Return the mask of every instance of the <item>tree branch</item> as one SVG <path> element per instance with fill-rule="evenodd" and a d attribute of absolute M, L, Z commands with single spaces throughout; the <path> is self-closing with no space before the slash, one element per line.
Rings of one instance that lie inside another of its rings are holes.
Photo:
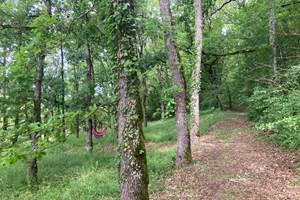
<path fill-rule="evenodd" d="M 215 15 L 216 13 L 223 9 L 223 7 L 230 3 L 234 1 L 237 1 L 235 0 L 229 0 L 227 1 L 221 5 L 218 9 L 214 10 L 211 14 L 211 16 Z"/>
<path fill-rule="evenodd" d="M 284 4 L 280 6 L 282 8 L 287 7 L 292 5 L 299 4 L 300 2 L 300 1 L 292 1 L 292 2 Z"/>
<path fill-rule="evenodd" d="M 29 31 L 34 29 L 36 27 L 24 26 L 15 26 L 7 24 L 0 24 L 0 28 L 5 29 L 11 29 L 20 30 L 24 30 Z"/>
<path fill-rule="evenodd" d="M 251 53 L 257 51 L 257 49 L 241 49 L 243 50 L 238 50 L 233 52 L 223 53 L 217 54 L 219 53 L 204 52 L 202 53 L 205 55 L 209 55 L 218 57 L 222 57 L 234 55 L 241 54 Z"/>

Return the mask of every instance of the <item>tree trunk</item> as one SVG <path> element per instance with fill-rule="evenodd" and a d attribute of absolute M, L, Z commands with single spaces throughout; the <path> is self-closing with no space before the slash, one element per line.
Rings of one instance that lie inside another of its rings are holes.
<path fill-rule="evenodd" d="M 168 59 L 172 75 L 173 84 L 177 87 L 175 92 L 176 112 L 176 118 L 177 140 L 177 145 L 176 166 L 180 167 L 185 165 L 191 163 L 192 158 L 191 151 L 191 144 L 187 121 L 186 96 L 186 92 L 184 76 L 181 70 L 179 59 L 179 55 L 176 47 L 172 33 L 173 32 L 172 21 L 172 17 L 169 0 L 160 0 L 160 8 L 162 17 L 164 22 L 166 26 L 165 37 L 165 44 L 168 56 Z"/>
<path fill-rule="evenodd" d="M 6 104 L 7 83 L 7 79 L 6 70 L 7 56 L 5 51 L 4 51 L 5 53 L 3 57 L 3 68 L 4 66 L 3 73 L 3 79 L 4 77 L 3 84 L 3 99 Z M 3 114 L 3 121 L 2 128 L 3 130 L 7 130 L 8 128 L 8 124 L 7 109 L 5 107 L 7 106 L 3 106 L 2 112 Z"/>
<path fill-rule="evenodd" d="M 228 96 L 228 107 L 231 111 L 233 108 L 233 106 L 231 92 L 229 87 L 226 83 L 226 88 Z"/>
<path fill-rule="evenodd" d="M 73 71 L 74 69 L 74 73 L 75 89 L 77 95 L 79 92 L 79 80 L 78 82 L 79 77 L 77 75 L 76 68 L 74 65 Z M 80 134 L 79 136 L 80 132 L 80 121 L 79 116 L 76 116 L 75 121 L 75 130 L 76 134 L 75 132 L 77 138 L 79 138 Z"/>
<path fill-rule="evenodd" d="M 44 0 L 44 3 L 47 9 L 48 16 L 50 16 L 51 18 L 52 14 L 52 1 L 50 0 Z"/>
<path fill-rule="evenodd" d="M 195 140 L 199 130 L 200 116 L 200 97 L 199 95 L 201 87 L 201 68 L 202 56 L 203 40 L 202 25 L 203 27 L 202 18 L 202 5 L 201 0 L 195 0 L 194 2 L 195 16 L 195 35 L 196 57 L 196 61 L 192 79 L 193 80 L 192 93 L 192 114 L 191 129 L 191 133 L 192 141 L 194 141 Z"/>
<path fill-rule="evenodd" d="M 13 128 L 18 129 L 19 127 L 19 113 L 17 113 L 15 117 L 15 122 L 14 120 L 15 126 L 14 124 L 15 127 Z M 17 143 L 19 135 L 18 134 L 17 132 L 13 137 L 11 141 L 12 141 L 12 145 L 15 145 Z"/>
<path fill-rule="evenodd" d="M 116 12 L 114 16 L 118 18 L 118 14 L 122 16 L 121 20 L 114 20 L 115 25 L 116 37 L 114 41 L 116 53 L 117 76 L 118 99 L 118 141 L 120 148 L 120 179 L 121 189 L 120 200 L 149 200 L 148 186 L 149 182 L 145 147 L 142 123 L 143 118 L 141 101 L 139 91 L 139 81 L 137 73 L 138 68 L 137 61 L 135 59 L 137 53 L 135 50 L 134 45 L 136 39 L 136 35 L 134 1 L 132 0 L 112 0 L 113 6 L 113 12 Z M 124 63 L 130 63 L 130 65 L 124 65 Z"/>
<path fill-rule="evenodd" d="M 79 138 L 80 136 L 80 120 L 78 116 L 76 116 L 75 121 L 75 126 L 76 138 Z"/>
<path fill-rule="evenodd" d="M 161 75 L 161 70 L 159 67 L 157 70 L 158 79 L 159 83 L 160 95 L 160 107 L 161 115 L 161 119 L 164 119 L 165 117 L 165 103 L 164 98 L 162 93 L 163 93 L 164 86 L 163 82 L 162 73 Z"/>
<path fill-rule="evenodd" d="M 38 56 L 38 64 L 37 73 L 34 85 L 34 112 L 33 119 L 35 123 L 41 123 L 41 105 L 42 87 L 42 83 L 44 75 L 44 62 L 45 56 L 46 55 L 42 54 Z M 33 132 L 30 136 L 32 149 L 33 152 L 28 158 L 27 179 L 28 184 L 29 186 L 32 190 L 36 190 L 38 185 L 38 179 L 37 174 L 38 172 L 37 159 L 34 154 L 35 151 L 37 150 L 38 132 L 34 133 Z"/>
<path fill-rule="evenodd" d="M 147 111 L 147 97 L 148 93 L 147 86 L 146 77 L 143 77 L 147 75 L 143 75 L 142 80 L 143 89 L 142 100 L 142 107 L 143 119 L 144 125 L 146 128 L 148 124 Z"/>
<path fill-rule="evenodd" d="M 222 110 L 224 110 L 224 107 L 220 98 L 217 94 L 216 97 L 218 103 L 218 107 Z"/>
<path fill-rule="evenodd" d="M 276 22 L 275 7 L 276 5 L 275 0 L 271 0 L 270 3 L 270 10 L 269 27 L 269 40 L 270 46 L 272 50 L 272 62 L 273 76 L 276 82 L 278 81 L 278 77 L 277 62 L 277 55 L 276 38 Z"/>
<path fill-rule="evenodd" d="M 62 88 L 62 92 L 61 96 L 62 100 L 61 106 L 62 112 L 62 128 L 63 136 L 64 138 L 66 133 L 65 126 L 65 87 L 64 70 L 64 58 L 63 45 L 63 41 L 61 41 L 60 54 L 61 52 L 61 72 Z"/>
<path fill-rule="evenodd" d="M 87 43 L 86 51 L 86 55 L 87 73 L 87 78 L 88 88 L 86 100 L 86 111 L 89 112 L 89 108 L 92 104 L 92 100 L 94 95 L 94 80 L 93 76 L 94 72 L 93 64 L 91 54 L 91 49 L 89 43 Z M 93 122 L 92 115 L 87 121 L 87 130 L 85 142 L 85 148 L 87 151 L 88 152 L 92 152 L 93 150 L 93 140 L 92 136 Z"/>
<path fill-rule="evenodd" d="M 33 117 L 35 123 L 41 123 L 41 107 L 42 87 L 42 83 L 44 76 L 44 62 L 46 55 L 46 54 L 43 50 L 38 56 L 38 60 L 37 73 L 34 85 L 34 100 L 33 98 L 34 103 L 33 112 L 34 112 Z M 31 142 L 32 154 L 29 155 L 27 160 L 28 164 L 27 169 L 27 182 L 31 190 L 36 190 L 38 187 L 38 170 L 37 159 L 34 153 L 37 149 L 38 133 L 36 132 L 37 133 L 32 133 L 30 136 Z M 53 16 L 52 15 L 51 8 L 52 10 L 51 4 L 51 0 L 44 0 L 44 3 L 47 9 L 49 17 Z"/>

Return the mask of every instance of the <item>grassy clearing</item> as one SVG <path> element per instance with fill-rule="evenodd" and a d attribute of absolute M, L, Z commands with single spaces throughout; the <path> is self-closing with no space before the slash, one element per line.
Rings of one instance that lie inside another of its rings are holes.
<path fill-rule="evenodd" d="M 118 199 L 119 195 L 118 172 L 118 159 L 115 146 L 116 140 L 113 133 L 109 132 L 105 137 L 100 140 L 95 140 L 94 153 L 90 155 L 85 152 L 83 147 L 84 141 L 84 136 L 78 139 L 74 137 L 69 137 L 67 142 L 51 148 L 43 159 L 39 161 L 39 175 L 40 187 L 39 191 L 35 194 L 30 193 L 27 189 L 26 184 L 26 174 L 25 163 L 20 162 L 10 167 L 0 167 L 0 200 L 49 200 L 58 199 L 69 200 L 73 199 L 82 200 L 103 200 Z M 149 126 L 145 128 L 145 136 L 148 143 L 155 144 L 148 147 L 147 154 L 150 182 L 150 192 L 156 192 L 163 189 L 163 183 L 166 176 L 171 173 L 173 166 L 173 159 L 175 155 L 176 132 L 174 119 L 168 119 L 149 123 Z M 225 120 L 234 117 L 229 113 L 225 113 L 218 111 L 208 111 L 202 113 L 201 133 L 205 133 L 211 125 L 219 121 Z"/>
<path fill-rule="evenodd" d="M 95 140 L 94 153 L 90 155 L 85 152 L 83 147 L 84 141 L 84 135 L 78 139 L 72 136 L 68 138 L 67 142 L 51 148 L 43 159 L 39 161 L 39 173 L 40 189 L 35 195 L 27 190 L 26 183 L 26 174 L 25 163 L 21 162 L 9 167 L 0 167 L 0 200 L 11 200 L 15 199 L 26 200 L 45 200 L 62 199 L 67 200 L 71 199 L 86 200 L 102 199 L 100 200 L 118 199 L 119 194 L 118 171 L 118 159 L 115 146 L 116 140 L 113 133 L 109 132 L 105 137 L 100 140 Z M 162 189 L 165 175 L 172 170 L 172 159 L 175 155 L 175 147 L 167 144 L 175 143 L 176 139 L 174 120 L 171 119 L 163 121 L 150 123 L 145 130 L 146 140 L 152 143 L 164 143 L 164 150 L 153 148 L 148 149 L 147 158 L 149 167 L 150 187 L 150 191 L 154 192 Z"/>

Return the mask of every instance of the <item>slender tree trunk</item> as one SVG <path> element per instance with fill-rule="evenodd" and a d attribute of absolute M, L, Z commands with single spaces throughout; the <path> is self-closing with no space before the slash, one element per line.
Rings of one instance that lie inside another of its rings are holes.
<path fill-rule="evenodd" d="M 46 55 L 42 54 L 38 56 L 38 69 L 34 85 L 34 113 L 33 118 L 35 123 L 41 123 L 41 107 L 42 87 L 42 83 L 44 75 L 44 62 L 45 56 Z M 32 153 L 28 158 L 28 159 L 27 180 L 28 184 L 32 190 L 36 190 L 38 185 L 38 178 L 37 174 L 38 172 L 37 159 L 33 154 L 35 153 Z M 34 152 L 37 150 L 38 132 L 34 133 L 30 135 L 32 150 Z"/>
<path fill-rule="evenodd" d="M 78 116 L 76 116 L 75 121 L 75 126 L 76 138 L 79 138 L 80 136 L 80 120 Z"/>
<path fill-rule="evenodd" d="M 216 96 L 216 100 L 217 98 L 218 105 L 221 110 L 224 110 L 224 107 L 221 100 L 220 99 L 220 98 L 217 94 Z"/>
<path fill-rule="evenodd" d="M 162 93 L 164 88 L 162 87 L 164 87 L 163 80 L 161 72 L 161 68 L 158 68 L 157 71 L 158 79 L 159 83 L 160 95 L 160 107 L 161 115 L 161 119 L 164 119 L 165 117 L 165 103 L 164 98 Z"/>
<path fill-rule="evenodd" d="M 115 16 L 119 19 L 117 15 L 121 15 L 122 16 L 121 20 L 114 20 L 115 30 L 118 33 L 114 41 L 116 52 L 117 77 L 118 95 L 119 99 L 118 104 L 118 141 L 120 148 L 120 179 L 121 189 L 120 200 L 149 200 L 148 186 L 149 182 L 147 165 L 146 154 L 142 124 L 143 118 L 141 101 L 139 91 L 139 81 L 137 73 L 137 64 L 134 58 L 135 58 L 137 53 L 134 46 L 136 38 L 136 19 L 134 7 L 134 0 L 112 0 L 113 6 L 113 12 L 117 12 Z M 124 65 L 124 63 L 132 63 L 129 65 Z"/>
<path fill-rule="evenodd" d="M 2 128 L 3 130 L 7 130 L 8 128 L 8 120 L 7 111 L 5 107 L 2 112 L 3 112 L 3 123 Z M 3 99 L 6 100 L 7 84 L 7 81 L 5 77 L 4 79 L 3 94 Z M 5 74 L 4 76 L 6 76 Z"/>
<path fill-rule="evenodd" d="M 17 129 L 19 128 L 19 113 L 17 113 L 15 117 L 15 122 L 14 120 L 15 125 L 14 125 L 16 130 Z M 12 145 L 15 145 L 17 143 L 19 135 L 18 134 L 17 132 L 13 137 L 12 140 Z"/>
<path fill-rule="evenodd" d="M 200 118 L 200 97 L 199 95 L 201 87 L 201 68 L 202 56 L 203 40 L 202 25 L 203 27 L 202 18 L 202 5 L 201 0 L 195 0 L 194 2 L 195 16 L 195 35 L 196 57 L 196 61 L 192 79 L 193 80 L 192 93 L 192 114 L 191 129 L 191 133 L 192 141 L 194 141 L 197 135 L 199 130 Z"/>
<path fill-rule="evenodd" d="M 61 96 L 62 100 L 61 106 L 62 112 L 62 128 L 63 136 L 65 137 L 66 132 L 65 127 L 65 86 L 64 69 L 64 58 L 63 45 L 63 41 L 61 41 L 60 51 L 61 57 L 61 72 L 62 88 L 62 92 Z"/>
<path fill-rule="evenodd" d="M 146 128 L 148 124 L 147 111 L 147 99 L 148 91 L 147 86 L 146 77 L 143 77 L 147 75 L 143 75 L 142 80 L 143 89 L 142 100 L 142 105 L 143 119 L 144 125 Z"/>
<path fill-rule="evenodd" d="M 33 112 L 34 112 L 33 116 L 34 122 L 39 123 L 41 123 L 41 109 L 42 87 L 42 83 L 44 76 L 44 62 L 46 55 L 46 54 L 43 50 L 38 57 L 37 73 L 34 85 L 34 100 L 33 98 L 34 103 Z M 27 177 L 27 182 L 31 190 L 36 190 L 38 187 L 38 170 L 37 159 L 34 155 L 34 153 L 37 149 L 38 136 L 38 132 L 34 133 L 33 132 L 30 136 L 31 141 L 31 145 L 33 153 L 28 156 Z M 44 3 L 47 9 L 49 17 L 53 16 L 52 15 L 51 8 L 52 10 L 51 4 L 51 0 L 44 0 Z"/>
<path fill-rule="evenodd" d="M 276 37 L 276 22 L 275 7 L 276 5 L 275 0 L 271 0 L 270 3 L 270 9 L 269 26 L 269 40 L 270 46 L 272 50 L 272 60 L 273 76 L 276 82 L 278 81 L 278 77 L 277 60 L 277 54 Z"/>
<path fill-rule="evenodd" d="M 228 96 L 228 107 L 231 111 L 233 109 L 233 105 L 232 100 L 231 91 L 228 85 L 226 83 L 226 88 Z"/>
<path fill-rule="evenodd" d="M 165 39 L 165 44 L 168 56 L 168 59 L 172 75 L 173 84 L 178 88 L 175 94 L 176 110 L 176 117 L 177 139 L 177 145 L 176 166 L 180 167 L 185 165 L 191 163 L 192 158 L 191 151 L 191 147 L 190 134 L 188 128 L 187 120 L 186 97 L 186 92 L 184 76 L 181 70 L 179 59 L 179 55 L 176 47 L 172 33 L 173 29 L 172 24 L 172 17 L 169 0 L 160 0 L 160 8 L 162 17 L 164 22 L 166 26 Z"/>
<path fill-rule="evenodd" d="M 77 75 L 76 68 L 74 65 L 74 72 L 75 88 L 76 94 L 80 93 L 79 92 L 79 80 L 78 82 L 79 77 Z M 79 138 L 80 134 L 79 136 L 80 132 L 80 121 L 79 116 L 76 116 L 75 121 L 75 127 L 76 137 Z"/>
<path fill-rule="evenodd" d="M 92 104 L 92 100 L 94 95 L 94 79 L 93 77 L 94 71 L 91 53 L 91 49 L 89 43 L 87 43 L 86 51 L 86 55 L 87 73 L 88 93 L 86 99 L 86 106 L 87 112 L 89 112 L 89 108 Z M 93 151 L 93 140 L 92 136 L 93 122 L 92 115 L 87 121 L 87 130 L 85 143 L 85 147 L 88 153 Z"/>
<path fill-rule="evenodd" d="M 7 85 L 8 80 L 7 79 L 6 70 L 7 56 L 5 52 L 5 55 L 3 57 L 3 68 L 4 66 L 3 73 L 3 100 L 6 101 Z M 3 116 L 3 121 L 2 128 L 3 130 L 7 130 L 8 128 L 8 122 L 7 111 L 4 105 L 2 110 Z"/>
<path fill-rule="evenodd" d="M 50 0 L 43 0 L 45 5 L 47 9 L 48 16 L 50 16 L 51 18 L 52 14 L 52 1 Z"/>

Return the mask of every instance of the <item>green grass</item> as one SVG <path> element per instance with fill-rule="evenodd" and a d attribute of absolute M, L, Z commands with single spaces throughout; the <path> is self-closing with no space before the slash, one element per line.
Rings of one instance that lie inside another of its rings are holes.
<path fill-rule="evenodd" d="M 163 120 L 150 123 L 149 126 L 144 129 L 145 133 L 145 137 L 147 141 L 156 143 L 159 142 L 168 143 L 176 141 L 176 134 L 175 119 L 167 119 Z"/>
<path fill-rule="evenodd" d="M 7 200 L 69 200 L 73 199 L 80 200 L 101 200 L 118 199 L 119 195 L 118 170 L 118 159 L 115 146 L 116 140 L 114 133 L 109 132 L 105 137 L 99 140 L 95 140 L 94 153 L 90 154 L 85 153 L 83 146 L 84 142 L 84 136 L 78 139 L 72 136 L 68 138 L 67 142 L 58 145 L 48 150 L 47 155 L 38 162 L 39 168 L 39 178 L 40 186 L 38 192 L 34 194 L 28 191 L 26 184 L 26 169 L 25 163 L 19 162 L 12 166 L 6 167 L 0 167 L 0 200 Z M 174 118 L 160 121 L 152 122 L 144 129 L 146 139 L 150 146 L 147 150 L 147 159 L 149 172 L 150 182 L 149 188 L 151 193 L 162 190 L 165 177 L 171 173 L 173 166 L 173 159 L 175 156 L 176 130 Z M 208 111 L 202 113 L 201 118 L 202 119 L 200 132 L 205 133 L 213 123 L 234 117 L 233 114 L 216 111 Z"/>
<path fill-rule="evenodd" d="M 62 199 L 67 200 L 71 199 L 84 200 L 89 200 L 100 199 L 98 200 L 118 199 L 119 195 L 118 170 L 118 159 L 115 146 L 116 140 L 113 133 L 109 132 L 105 137 L 100 140 L 95 140 L 94 152 L 90 154 L 85 153 L 83 146 L 84 142 L 84 135 L 78 139 L 72 136 L 68 138 L 67 142 L 58 145 L 48 150 L 47 155 L 38 162 L 39 168 L 39 179 L 40 185 L 39 190 L 35 195 L 28 191 L 26 184 L 26 163 L 19 162 L 12 166 L 4 167 L 0 167 L 0 200 L 11 200 L 15 199 L 22 200 L 53 200 Z M 175 155 L 175 150 L 174 146 L 166 146 L 163 151 L 158 148 L 154 148 L 148 149 L 147 157 L 149 172 L 150 182 L 149 186 L 151 193 L 162 189 L 165 176 L 172 170 L 172 159 Z M 152 143 L 156 143 L 167 142 L 171 143 L 176 141 L 174 120 L 165 120 L 167 121 L 149 123 L 149 127 L 145 128 L 145 135 Z"/>
<path fill-rule="evenodd" d="M 208 110 L 203 112 L 202 112 L 200 116 L 200 127 L 199 134 L 202 135 L 209 131 L 209 128 L 213 125 L 219 122 L 229 120 L 240 117 L 245 114 L 241 113 L 231 112 L 225 112 L 218 110 Z"/>

